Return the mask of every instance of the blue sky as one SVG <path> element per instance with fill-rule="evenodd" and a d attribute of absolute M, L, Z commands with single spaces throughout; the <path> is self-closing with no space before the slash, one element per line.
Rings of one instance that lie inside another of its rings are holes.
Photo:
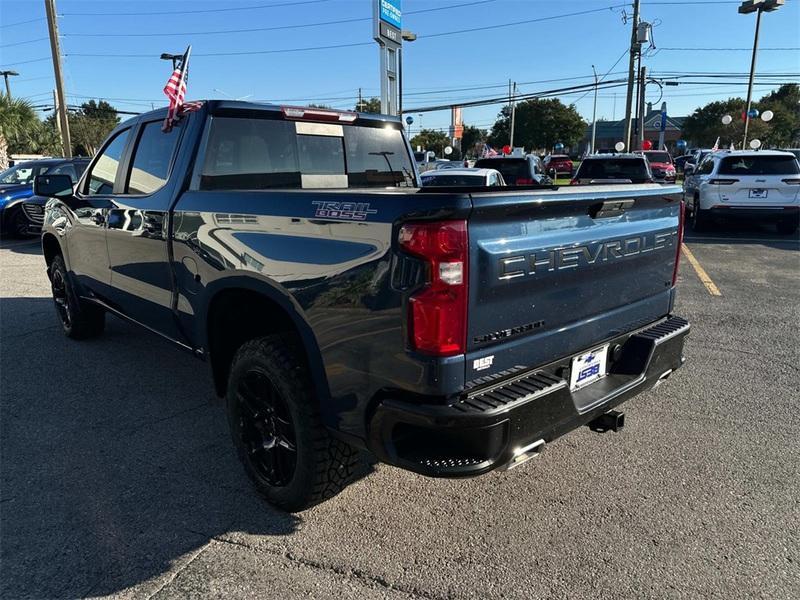
<path fill-rule="evenodd" d="M 314 102 L 352 109 L 359 86 L 366 97 L 378 93 L 378 48 L 371 40 L 371 0 L 258 0 L 214 2 L 169 0 L 155 2 L 56 0 L 69 103 L 79 104 L 89 98 L 108 98 L 118 109 L 140 111 L 166 104 L 161 91 L 171 68 L 158 58 L 161 52 L 178 52 L 193 44 L 188 98 L 235 97 L 290 103 Z M 406 45 L 404 65 L 404 107 L 426 106 L 507 94 L 507 81 L 531 82 L 519 87 L 522 94 L 591 82 L 593 65 L 610 79 L 626 76 L 627 55 L 611 68 L 627 49 L 631 26 L 623 24 L 624 0 L 573 0 L 566 2 L 531 0 L 403 0 L 404 27 L 420 35 L 418 41 Z M 681 48 L 751 48 L 756 17 L 737 14 L 737 0 L 688 1 L 642 0 L 642 18 L 654 23 L 655 50 L 644 61 L 651 73 L 684 72 L 747 73 L 751 54 L 741 50 L 677 50 Z M 51 102 L 53 82 L 43 0 L 0 0 L 0 67 L 21 72 L 11 80 L 13 95 L 29 97 L 34 103 Z M 763 16 L 757 74 L 792 73 L 785 81 L 800 81 L 800 51 L 767 49 L 800 47 L 800 0 L 787 0 L 786 7 Z M 664 96 L 671 115 L 683 115 L 711 100 L 745 95 L 746 79 L 730 83 L 666 87 Z M 599 92 L 598 117 L 623 117 L 624 88 Z M 465 108 L 464 122 L 489 127 L 501 106 Z M 202 56 L 206 54 L 290 49 L 343 44 L 365 44 L 324 50 L 228 56 Z M 414 114 L 414 127 L 447 127 L 449 112 Z M 508 24 L 585 11 L 597 11 L 586 14 L 452 35 L 430 36 L 444 32 Z M 591 119 L 592 93 L 560 96 L 565 103 L 574 102 L 587 121 Z M 215 34 L 197 32 L 267 28 L 343 20 L 350 22 L 291 29 Z M 768 84 L 756 86 L 756 99 L 774 87 Z M 658 87 L 648 87 L 648 100 L 658 100 Z M 216 11 L 158 15 L 154 12 Z M 141 57 L 113 57 L 118 54 L 146 55 Z"/>

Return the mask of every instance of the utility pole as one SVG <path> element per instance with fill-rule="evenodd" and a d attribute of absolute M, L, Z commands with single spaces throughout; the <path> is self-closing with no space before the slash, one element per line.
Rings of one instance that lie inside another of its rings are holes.
<path fill-rule="evenodd" d="M 589 154 L 595 154 L 596 126 L 596 111 L 598 88 L 598 80 L 596 70 L 594 65 L 592 65 L 593 72 L 595 85 L 594 88 L 593 116 L 592 121 L 592 129 L 591 142 Z"/>
<path fill-rule="evenodd" d="M 59 105 L 57 92 L 54 88 L 53 93 L 54 105 L 54 119 L 59 136 L 60 138 L 62 132 L 60 119 L 59 118 Z M 62 154 L 63 152 L 63 146 L 62 148 Z M 63 137 L 62 140 L 63 143 Z"/>
<path fill-rule="evenodd" d="M 57 16 L 55 8 L 55 0 L 45 0 L 45 2 L 55 78 L 57 98 L 58 118 L 61 125 L 61 131 L 63 150 L 64 156 L 68 158 L 72 157 L 70 133 L 67 112 L 67 103 L 64 88 L 64 84 L 61 66 L 61 58 L 59 44 L 57 25 Z"/>
<path fill-rule="evenodd" d="M 510 140 L 509 145 L 513 154 L 514 144 L 515 120 L 516 105 L 515 104 L 516 84 L 514 81 L 512 91 L 511 117 Z"/>
<path fill-rule="evenodd" d="M 628 82 L 626 96 L 626 105 L 624 131 L 624 136 L 625 150 L 630 152 L 631 132 L 631 124 L 633 93 L 634 83 L 636 76 L 635 69 L 636 63 L 636 59 L 640 52 L 637 33 L 639 20 L 639 16 L 640 0 L 634 0 L 634 7 L 630 48 L 629 67 Z"/>
<path fill-rule="evenodd" d="M 356 111 L 358 112 L 362 111 L 362 88 L 358 87 L 358 102 L 356 107 Z"/>
<path fill-rule="evenodd" d="M 0 72 L 0 73 L 4 78 L 7 98 L 11 99 L 11 93 L 9 80 L 9 76 L 18 76 L 19 74 L 18 72 L 11 70 L 6 70 Z"/>
<path fill-rule="evenodd" d="M 638 129 L 637 144 L 639 150 L 643 149 L 645 122 L 646 90 L 646 66 L 641 66 L 639 72 L 640 87 L 638 113 Z"/>

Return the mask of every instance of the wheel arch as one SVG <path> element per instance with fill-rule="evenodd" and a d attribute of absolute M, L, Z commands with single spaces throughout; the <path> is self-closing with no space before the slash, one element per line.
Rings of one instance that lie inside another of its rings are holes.
<path fill-rule="evenodd" d="M 43 253 L 48 269 L 56 255 L 60 255 L 64 256 L 64 253 L 55 235 L 46 232 L 42 236 L 41 242 Z"/>
<path fill-rule="evenodd" d="M 210 283 L 205 292 L 207 299 L 197 317 L 197 339 L 202 341 L 211 367 L 215 390 L 218 396 L 224 397 L 232 359 L 237 349 L 247 341 L 269 334 L 286 334 L 297 342 L 299 351 L 305 358 L 317 399 L 321 402 L 330 397 L 330 393 L 320 350 L 316 338 L 301 308 L 290 294 L 275 284 L 248 276 L 232 276 Z"/>

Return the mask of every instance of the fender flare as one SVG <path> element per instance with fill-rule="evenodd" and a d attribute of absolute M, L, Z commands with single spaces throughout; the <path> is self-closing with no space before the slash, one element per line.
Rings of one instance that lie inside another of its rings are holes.
<path fill-rule="evenodd" d="M 289 317 L 299 335 L 307 360 L 314 388 L 321 404 L 330 399 L 330 392 L 321 352 L 316 338 L 302 308 L 291 294 L 276 282 L 253 273 L 243 274 L 239 272 L 220 278 L 208 283 L 203 294 L 204 299 L 195 316 L 195 339 L 201 342 L 206 350 L 210 347 L 209 332 L 207 327 L 209 310 L 215 297 L 226 290 L 243 289 L 257 293 L 276 303 Z"/>

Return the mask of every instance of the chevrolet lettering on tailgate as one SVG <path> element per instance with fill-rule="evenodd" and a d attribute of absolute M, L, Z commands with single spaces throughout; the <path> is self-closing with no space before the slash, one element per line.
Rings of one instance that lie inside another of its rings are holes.
<path fill-rule="evenodd" d="M 606 241 L 594 244 L 563 247 L 507 257 L 500 259 L 499 279 L 504 280 L 565 270 L 587 267 L 601 263 L 628 259 L 650 252 L 674 248 L 677 231 L 672 231 L 641 235 L 623 239 Z"/>

